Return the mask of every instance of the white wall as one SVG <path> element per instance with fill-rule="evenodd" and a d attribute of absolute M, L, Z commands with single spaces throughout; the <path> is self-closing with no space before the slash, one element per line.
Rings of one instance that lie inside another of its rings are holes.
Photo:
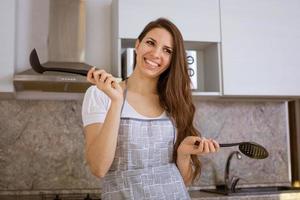
<path fill-rule="evenodd" d="M 47 61 L 47 45 L 49 13 L 49 0 L 17 0 L 16 25 L 16 72 L 23 71 L 30 68 L 29 59 L 29 55 L 32 49 L 36 48 L 40 57 L 42 62 Z"/>
<path fill-rule="evenodd" d="M 36 48 L 42 63 L 47 61 L 47 42 L 48 32 L 49 10 L 49 0 L 17 0 L 17 9 L 16 44 L 16 72 L 20 72 L 30 68 L 29 59 L 29 55 L 32 49 Z M 110 71 L 111 65 L 111 0 L 86 0 L 86 17 L 87 21 L 86 28 L 86 63 Z"/>
<path fill-rule="evenodd" d="M 111 4 L 112 0 L 86 0 L 87 17 L 86 48 L 86 59 L 87 63 L 106 70 L 109 71 L 111 70 L 111 11 Z"/>
<path fill-rule="evenodd" d="M 0 9 L 0 46 L 1 44 L 0 53 L 0 92 L 11 92 L 15 91 L 11 83 L 13 72 L 14 74 L 15 55 L 14 57 L 15 45 L 15 0 L 1 0 Z"/>

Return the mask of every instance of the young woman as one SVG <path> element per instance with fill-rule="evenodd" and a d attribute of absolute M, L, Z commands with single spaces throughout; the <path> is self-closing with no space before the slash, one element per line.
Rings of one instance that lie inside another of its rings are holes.
<path fill-rule="evenodd" d="M 218 151 L 219 145 L 216 141 L 203 138 L 193 125 L 193 120 L 195 109 L 192 101 L 189 76 L 182 36 L 177 27 L 167 19 L 159 18 L 146 26 L 136 41 L 135 48 L 136 59 L 134 72 L 125 81 L 118 83 L 112 75 L 102 70 L 91 69 L 88 73 L 87 80 L 93 84 L 86 92 L 83 103 L 82 112 L 86 142 L 86 158 L 93 175 L 103 178 L 102 199 L 190 199 L 185 185 L 189 185 L 197 176 L 200 172 L 200 163 L 197 156 L 212 152 Z M 199 146 L 193 145 L 198 140 Z"/>

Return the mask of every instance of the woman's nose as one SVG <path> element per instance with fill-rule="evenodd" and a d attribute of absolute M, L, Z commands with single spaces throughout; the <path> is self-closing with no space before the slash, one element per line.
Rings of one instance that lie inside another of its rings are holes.
<path fill-rule="evenodd" d="M 161 50 L 158 46 L 157 48 L 153 48 L 152 53 L 154 57 L 159 57 L 161 53 Z"/>

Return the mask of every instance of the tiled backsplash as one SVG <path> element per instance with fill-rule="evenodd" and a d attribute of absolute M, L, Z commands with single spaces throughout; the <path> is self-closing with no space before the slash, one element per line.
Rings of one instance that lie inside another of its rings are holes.
<path fill-rule="evenodd" d="M 100 180 L 91 175 L 84 159 L 84 138 L 81 119 L 81 101 L 33 101 L 1 100 L 0 106 L 0 190 L 26 190 L 57 189 L 96 189 L 100 187 Z M 264 160 L 254 160 L 243 156 L 242 160 L 232 159 L 231 168 L 231 174 L 241 177 L 240 184 L 264 184 L 269 185 L 289 183 L 289 159 L 287 134 L 288 126 L 286 102 L 280 102 L 203 101 L 196 101 L 197 111 L 195 119 L 195 124 L 206 138 L 213 138 L 222 143 L 245 141 L 254 141 L 263 145 L 269 150 L 270 156 Z M 225 163 L 230 152 L 237 149 L 235 146 L 231 148 L 223 148 L 216 154 L 207 155 L 201 159 L 203 165 L 201 179 L 194 185 L 204 187 L 222 183 L 224 174 Z"/>
<path fill-rule="evenodd" d="M 195 121 L 197 128 L 201 131 L 203 136 L 214 139 L 222 143 L 227 143 L 248 141 L 252 141 L 260 144 L 268 150 L 269 154 L 268 158 L 261 160 L 252 159 L 244 156 L 239 160 L 234 156 L 232 160 L 230 174 L 236 176 L 240 177 L 239 184 L 254 185 L 280 185 L 290 183 L 290 165 L 289 150 L 288 127 L 288 121 L 287 104 L 284 102 L 255 102 L 212 101 L 208 102 L 196 102 L 197 110 Z M 238 149 L 238 147 L 233 147 L 229 148 L 221 148 L 219 153 L 210 155 L 203 158 L 203 171 L 199 185 L 203 186 L 208 185 L 212 185 L 224 183 L 224 172 L 227 158 L 231 152 Z"/>

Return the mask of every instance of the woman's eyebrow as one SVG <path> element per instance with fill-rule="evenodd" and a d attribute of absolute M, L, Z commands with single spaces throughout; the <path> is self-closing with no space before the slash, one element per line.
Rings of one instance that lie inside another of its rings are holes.
<path fill-rule="evenodd" d="M 157 42 L 154 38 L 150 37 L 147 38 L 155 42 L 156 43 Z M 172 50 L 173 48 L 166 45 L 163 46 L 165 47 Z"/>
<path fill-rule="evenodd" d="M 156 42 L 156 40 L 154 38 L 150 37 L 146 38 L 148 39 L 152 39 L 151 40 Z"/>

